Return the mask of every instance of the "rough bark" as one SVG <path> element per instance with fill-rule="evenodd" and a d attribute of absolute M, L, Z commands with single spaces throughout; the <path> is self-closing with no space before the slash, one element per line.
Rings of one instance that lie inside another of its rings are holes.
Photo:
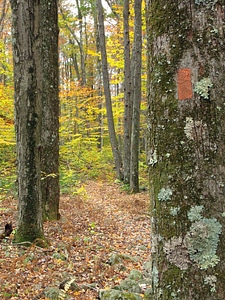
<path fill-rule="evenodd" d="M 101 0 L 97 0 L 98 22 L 99 39 L 101 54 L 102 69 L 103 79 L 104 90 L 106 103 L 107 116 L 109 135 L 111 145 L 115 164 L 116 171 L 116 175 L 119 180 L 123 179 L 122 164 L 122 158 L 119 150 L 118 141 L 117 141 L 115 129 L 113 116 L 111 96 L 109 82 L 109 78 L 107 62 L 107 58 L 105 41 L 104 18 L 102 5 Z"/>
<path fill-rule="evenodd" d="M 130 40 L 129 17 L 130 15 L 129 0 L 124 0 L 123 21 L 124 19 L 124 137 L 123 144 L 124 142 L 123 153 L 123 158 L 124 180 L 124 184 L 130 184 L 130 169 L 131 147 L 131 139 L 132 117 L 132 110 L 133 106 L 132 101 L 132 90 L 131 67 L 131 62 L 130 51 L 131 53 L 130 44 Z"/>
<path fill-rule="evenodd" d="M 99 105 L 98 103 L 99 112 L 97 118 L 98 124 L 97 135 L 98 133 L 97 145 L 98 149 L 102 150 L 104 141 L 103 137 L 104 129 L 104 118 L 102 112 L 103 106 L 102 98 L 102 80 L 101 63 L 101 59 L 98 55 L 96 59 L 97 80 L 97 94 L 99 98 Z M 99 55 L 100 53 L 100 45 L 98 29 L 98 23 L 97 12 L 96 7 L 93 7 L 94 25 L 96 40 L 95 38 L 96 44 L 96 51 Z"/>
<path fill-rule="evenodd" d="M 40 24 L 41 46 L 40 44 L 41 58 L 42 78 L 39 78 L 42 82 L 41 90 L 38 92 L 41 94 L 42 108 L 42 121 L 41 144 L 41 167 L 42 177 L 41 184 L 42 190 L 43 212 L 44 219 L 55 220 L 59 219 L 59 199 L 60 195 L 59 180 L 59 99 L 58 95 L 59 91 L 58 86 L 59 82 L 58 69 L 58 21 L 57 0 L 50 1 L 46 0 L 43 0 L 40 9 Z"/>
<path fill-rule="evenodd" d="M 0 35 L 3 31 L 4 27 L 4 21 L 6 16 L 7 10 L 7 1 L 5 0 L 3 0 L 0 6 L 1 7 L 0 20 Z"/>
<path fill-rule="evenodd" d="M 225 90 L 224 2 L 220 1 L 180 1 L 148 0 L 147 6 L 148 68 L 149 72 L 148 93 L 149 108 L 148 113 L 148 161 L 150 169 L 151 206 L 152 222 L 152 277 L 153 299 L 187 299 L 222 300 L 225 296 L 225 271 L 224 208 L 225 192 L 224 188 L 225 176 L 224 158 L 225 142 L 224 138 L 225 126 L 224 116 L 225 112 Z"/>
<path fill-rule="evenodd" d="M 39 12 L 40 6 L 37 1 L 21 1 L 11 0 L 12 11 L 13 33 L 14 76 L 14 82 L 15 94 L 14 98 L 15 104 L 15 125 L 16 131 L 17 153 L 18 187 L 19 208 L 18 219 L 18 226 L 15 238 L 16 241 L 27 241 L 32 242 L 37 238 L 43 238 L 42 215 L 41 180 L 40 174 L 41 166 L 40 154 L 41 136 L 41 117 L 42 111 L 40 90 L 42 88 L 38 79 L 41 75 L 40 51 L 38 51 L 40 45 L 39 20 L 40 16 Z"/>
<path fill-rule="evenodd" d="M 84 48 L 83 44 L 84 42 L 83 32 L 83 28 L 85 24 L 83 24 L 83 17 L 81 5 L 78 0 L 76 0 L 76 6 L 78 11 L 78 15 L 77 15 L 79 22 L 79 43 L 78 43 L 80 51 L 80 58 L 81 72 L 82 76 L 81 81 L 81 85 L 86 85 L 86 75 L 85 58 Z"/>
<path fill-rule="evenodd" d="M 132 56 L 133 54 L 133 62 L 132 71 L 133 75 L 132 80 L 133 88 L 132 86 L 133 94 L 132 92 L 133 100 L 132 122 L 131 141 L 131 149 L 130 170 L 130 187 L 132 192 L 139 192 L 139 149 L 140 127 L 140 114 L 141 92 L 141 73 L 142 57 L 141 59 L 142 53 L 142 14 L 141 10 L 142 6 L 142 0 L 135 0 L 134 6 L 135 18 L 134 40 L 133 51 Z"/>

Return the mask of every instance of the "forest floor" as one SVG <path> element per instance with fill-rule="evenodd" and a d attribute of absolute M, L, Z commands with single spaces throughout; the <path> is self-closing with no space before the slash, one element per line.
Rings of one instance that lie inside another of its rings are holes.
<path fill-rule="evenodd" d="M 27 249 L 22 245 L 16 246 L 12 243 L 13 233 L 8 240 L 2 240 L 0 244 L 0 299 L 25 299 L 29 300 L 44 299 L 49 299 L 44 292 L 48 289 L 56 289 L 63 286 L 63 280 L 73 279 L 79 288 L 67 291 L 68 299 L 97 299 L 99 290 L 109 288 L 119 283 L 133 270 L 142 270 L 144 263 L 149 260 L 150 252 L 149 193 L 129 194 L 121 190 L 121 186 L 115 183 L 109 183 L 101 181 L 90 181 L 82 186 L 76 196 L 62 195 L 60 206 L 61 220 L 44 224 L 45 234 L 51 245 L 47 250 L 33 245 Z M 13 198 L 8 198 L 0 201 L 0 226 L 2 230 L 7 222 L 11 221 L 16 227 L 17 201 Z"/>

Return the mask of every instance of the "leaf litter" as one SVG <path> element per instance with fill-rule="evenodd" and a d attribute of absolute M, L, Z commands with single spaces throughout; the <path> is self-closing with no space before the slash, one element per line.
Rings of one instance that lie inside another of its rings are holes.
<path fill-rule="evenodd" d="M 24 300 L 49 299 L 46 290 L 63 288 L 69 280 L 74 283 L 74 287 L 66 290 L 67 299 L 97 299 L 99 290 L 110 288 L 119 283 L 127 277 L 131 270 L 137 270 L 142 271 L 144 265 L 150 258 L 150 231 L 149 208 L 149 196 L 147 192 L 136 194 L 127 194 L 118 184 L 101 181 L 92 181 L 85 184 L 82 188 L 86 193 L 71 195 L 62 195 L 60 201 L 60 209 L 61 219 L 57 221 L 44 223 L 45 234 L 51 246 L 46 250 L 33 245 L 26 249 L 23 245 L 15 246 L 12 242 L 13 236 L 0 243 L 0 299 Z M 15 198 L 8 198 L 1 201 L 1 206 L 8 209 L 0 211 L 1 219 L 0 227 L 4 228 L 5 224 L 11 220 L 16 225 L 16 211 L 17 203 Z"/>

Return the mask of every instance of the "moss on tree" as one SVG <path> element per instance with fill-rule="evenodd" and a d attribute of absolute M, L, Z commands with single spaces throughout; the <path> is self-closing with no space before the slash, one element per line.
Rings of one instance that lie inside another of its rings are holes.
<path fill-rule="evenodd" d="M 221 275 L 224 271 L 225 257 L 223 251 L 223 244 L 221 227 L 224 223 L 221 210 L 224 199 L 224 190 L 223 183 L 225 179 L 224 160 L 224 120 L 222 116 L 225 112 L 224 100 L 224 29 L 221 25 L 222 20 L 221 15 L 222 5 L 218 3 L 211 5 L 200 5 L 190 1 L 166 1 L 152 0 L 147 7 L 147 15 L 149 66 L 148 88 L 149 94 L 149 123 L 148 156 L 149 166 L 152 207 L 152 227 L 153 291 L 154 299 L 223 299 L 224 293 L 224 280 Z M 177 73 L 180 68 L 189 68 L 191 73 L 193 96 L 184 100 L 178 100 L 177 89 Z M 188 219 L 188 212 L 194 212 L 194 208 L 204 206 L 204 212 L 199 220 Z M 204 78 L 210 78 L 206 87 L 202 85 Z"/>

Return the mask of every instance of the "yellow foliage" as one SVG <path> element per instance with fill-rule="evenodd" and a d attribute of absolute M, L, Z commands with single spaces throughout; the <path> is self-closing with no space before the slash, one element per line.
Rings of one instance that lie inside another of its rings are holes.
<path fill-rule="evenodd" d="M 0 146 L 3 145 L 5 146 L 10 145 L 15 145 L 15 141 L 14 122 L 14 116 L 13 95 L 13 91 L 12 86 L 8 86 L 6 85 L 0 84 Z"/>
<path fill-rule="evenodd" d="M 100 53 L 97 53 L 95 49 L 87 49 L 87 54 L 88 54 L 94 57 L 99 57 L 100 59 Z"/>

